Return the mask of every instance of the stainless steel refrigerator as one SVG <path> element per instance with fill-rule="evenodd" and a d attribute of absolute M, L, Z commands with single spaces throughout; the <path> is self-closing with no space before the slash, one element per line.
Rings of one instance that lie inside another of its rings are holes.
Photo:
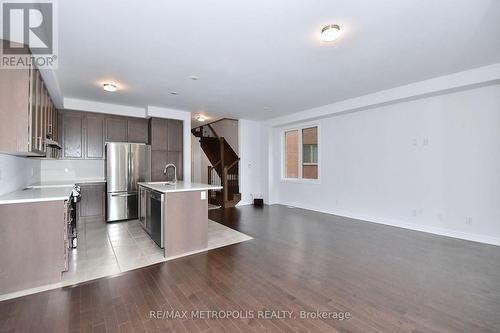
<path fill-rule="evenodd" d="M 138 201 L 139 191 L 137 182 L 151 181 L 151 169 L 150 165 L 151 157 L 151 146 L 143 144 L 117 143 L 108 142 L 106 145 L 106 169 L 107 193 L 106 218 L 107 222 L 138 218 Z"/>

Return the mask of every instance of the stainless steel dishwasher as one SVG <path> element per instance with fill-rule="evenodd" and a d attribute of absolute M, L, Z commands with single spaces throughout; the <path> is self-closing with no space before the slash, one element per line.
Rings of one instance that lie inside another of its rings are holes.
<path fill-rule="evenodd" d="M 164 207 L 164 193 L 154 191 L 150 191 L 150 198 L 149 202 L 150 206 L 150 210 L 149 208 L 151 218 L 150 229 L 150 235 L 153 240 L 156 244 L 162 248 L 164 247 L 163 226 L 164 213 L 163 215 Z"/>
<path fill-rule="evenodd" d="M 140 192 L 139 215 L 139 221 L 144 230 L 148 233 L 155 243 L 162 248 L 164 248 L 163 222 L 164 216 L 163 212 L 164 208 L 164 200 L 165 196 L 164 193 L 158 192 L 145 187 L 141 186 L 139 192 Z"/>

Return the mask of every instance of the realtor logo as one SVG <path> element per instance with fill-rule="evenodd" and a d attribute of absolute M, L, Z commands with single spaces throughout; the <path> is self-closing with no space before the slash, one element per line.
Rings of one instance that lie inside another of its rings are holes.
<path fill-rule="evenodd" d="M 54 10 L 54 3 L 47 1 L 36 1 L 30 2 L 10 1 L 6 0 L 1 2 L 1 16 L 2 20 L 1 27 L 2 48 L 1 53 L 2 57 L 1 62 L 1 67 L 21 68 L 34 63 L 38 67 L 54 67 L 54 61 L 58 58 L 55 56 L 56 50 L 56 29 Z"/>

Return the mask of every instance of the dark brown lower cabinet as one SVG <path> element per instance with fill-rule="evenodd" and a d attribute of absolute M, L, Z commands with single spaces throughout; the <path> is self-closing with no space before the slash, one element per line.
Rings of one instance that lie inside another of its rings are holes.
<path fill-rule="evenodd" d="M 81 199 L 78 205 L 78 217 L 84 220 L 87 219 L 104 219 L 105 217 L 106 183 L 92 183 L 90 184 L 79 184 L 81 188 Z"/>

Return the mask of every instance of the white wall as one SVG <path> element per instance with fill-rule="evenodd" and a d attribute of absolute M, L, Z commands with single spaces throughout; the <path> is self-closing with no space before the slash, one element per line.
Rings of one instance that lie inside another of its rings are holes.
<path fill-rule="evenodd" d="M 262 122 L 241 119 L 239 122 L 239 150 L 240 162 L 239 166 L 240 184 L 240 191 L 242 198 L 239 205 L 252 204 L 254 198 L 263 198 L 267 200 L 266 196 L 267 172 L 267 160 L 265 156 L 267 152 L 267 143 L 266 129 Z"/>
<path fill-rule="evenodd" d="M 101 113 L 143 118 L 146 117 L 146 110 L 145 108 L 122 105 L 109 103 L 105 103 L 87 100 L 78 99 L 70 98 L 64 98 L 64 109 L 71 110 L 83 111 Z"/>
<path fill-rule="evenodd" d="M 191 139 L 192 147 L 191 145 L 192 153 L 192 181 L 202 183 L 208 183 L 208 173 L 207 169 L 211 164 L 207 157 L 203 151 L 199 142 L 199 138 L 198 138 L 191 134 Z"/>
<path fill-rule="evenodd" d="M 40 180 L 40 160 L 38 159 L 20 157 L 2 154 L 0 154 L 0 195 L 25 188 L 27 186 Z"/>
<path fill-rule="evenodd" d="M 40 171 L 40 175 L 41 181 L 73 180 L 96 179 L 105 179 L 105 160 L 41 160 Z"/>
<path fill-rule="evenodd" d="M 280 137 L 281 129 L 271 128 L 269 163 L 271 179 L 269 183 L 270 201 L 365 220 L 500 245 L 500 84 L 385 106 L 363 111 L 337 115 L 317 120 L 321 127 L 320 139 L 322 178 L 319 184 L 287 183 L 281 181 Z"/>

